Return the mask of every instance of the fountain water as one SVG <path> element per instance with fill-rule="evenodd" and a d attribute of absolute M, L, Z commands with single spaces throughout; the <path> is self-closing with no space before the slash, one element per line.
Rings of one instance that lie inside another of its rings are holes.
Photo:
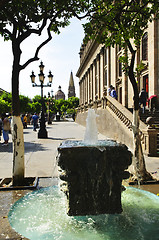
<path fill-rule="evenodd" d="M 15 203 L 12 207 L 9 214 L 9 221 L 12 227 L 18 232 L 31 240 L 95 240 L 138 240 L 158 240 L 159 232 L 159 219 L 158 215 L 159 211 L 159 197 L 151 193 L 131 187 L 128 187 L 122 194 L 122 199 L 123 212 L 120 214 L 105 214 L 93 216 L 90 215 L 86 216 L 69 216 L 67 215 L 65 206 L 66 200 L 65 194 L 60 191 L 59 187 L 53 185 L 53 187 L 41 189 L 28 194 Z"/>
<path fill-rule="evenodd" d="M 84 142 L 88 145 L 96 145 L 98 141 L 98 133 L 97 129 L 96 120 L 97 115 L 95 113 L 94 109 L 89 109 L 88 111 L 88 115 L 86 121 L 86 129 L 84 138 Z"/>
<path fill-rule="evenodd" d="M 126 166 L 130 164 L 130 153 L 125 146 L 112 141 L 97 141 L 97 146 L 86 146 L 84 141 L 66 141 L 59 148 L 59 164 L 65 172 L 61 177 L 66 181 L 65 185 L 66 189 L 62 190 L 67 194 L 63 193 L 58 186 L 53 186 L 48 188 L 44 188 L 28 194 L 15 203 L 12 207 L 9 213 L 9 220 L 12 227 L 22 235 L 32 240 L 78 240 L 82 239 L 91 240 L 116 240 L 117 238 L 120 240 L 151 240 L 149 239 L 158 240 L 159 232 L 159 220 L 158 216 L 159 208 L 159 198 L 153 194 L 148 192 L 130 187 L 121 193 L 121 181 L 123 176 L 128 174 L 124 170 Z M 77 215 L 81 212 L 80 207 L 84 214 L 94 214 L 84 216 L 70 216 L 68 215 L 65 207 L 69 200 L 69 214 L 73 215 L 73 211 Z M 103 206 L 108 213 L 121 212 L 121 201 L 123 210 L 122 214 L 98 214 L 103 212 Z M 68 189 L 69 184 L 74 184 L 76 187 L 75 198 L 72 192 L 72 186 Z M 114 208 L 114 198 L 117 199 L 117 208 Z M 72 202 L 70 198 L 77 203 L 72 207 Z M 105 205 L 100 201 L 100 197 L 106 203 Z M 118 189 L 116 194 L 115 186 L 117 185 Z M 84 193 L 85 199 L 80 199 Z M 85 202 L 89 212 L 86 212 Z M 114 156 L 117 150 L 117 157 Z M 88 197 L 89 192 L 91 197 Z M 71 155 L 73 151 L 73 158 Z M 96 201 L 99 200 L 100 204 Z M 88 155 L 90 158 L 88 161 Z M 82 177 L 84 180 L 82 183 Z M 88 180 L 92 178 L 92 181 Z"/>

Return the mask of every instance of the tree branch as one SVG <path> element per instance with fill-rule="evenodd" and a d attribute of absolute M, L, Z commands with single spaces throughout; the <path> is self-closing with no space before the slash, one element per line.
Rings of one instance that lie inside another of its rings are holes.
<path fill-rule="evenodd" d="M 51 41 L 52 37 L 51 34 L 51 30 L 52 22 L 54 21 L 51 21 L 47 29 L 48 37 L 48 38 L 39 45 L 36 50 L 35 53 L 34 57 L 29 59 L 27 62 L 20 66 L 20 70 L 23 70 L 24 69 L 32 62 L 39 60 L 38 54 L 39 54 L 40 49 L 50 41 Z"/>

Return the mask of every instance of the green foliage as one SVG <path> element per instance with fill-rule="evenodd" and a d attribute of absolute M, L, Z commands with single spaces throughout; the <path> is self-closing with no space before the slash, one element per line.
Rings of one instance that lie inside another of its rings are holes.
<path fill-rule="evenodd" d="M 35 103 L 36 102 L 40 102 L 41 104 L 41 96 L 39 95 L 38 95 L 34 96 L 35 97 L 31 100 Z"/>
<path fill-rule="evenodd" d="M 30 109 L 28 104 L 30 103 L 30 99 L 28 97 L 21 95 L 19 96 L 20 102 L 20 112 L 23 113 L 29 112 Z"/>
<path fill-rule="evenodd" d="M 121 48 L 124 56 L 120 57 L 120 61 L 122 62 L 122 67 L 124 72 L 128 76 L 133 88 L 134 94 L 134 109 L 139 110 L 139 94 L 138 89 L 137 82 L 135 78 L 137 75 L 134 70 L 135 61 L 136 53 L 141 41 L 143 35 L 148 26 L 148 23 L 159 17 L 159 1 L 150 0 L 141 0 L 143 1 L 135 0 L 124 0 L 118 1 L 110 0 L 106 1 L 100 0 L 91 0 L 89 9 L 91 13 L 88 18 L 89 22 L 84 25 L 84 28 L 86 36 L 84 41 L 86 42 L 90 39 L 96 39 L 99 43 L 103 43 L 107 46 L 105 47 L 119 45 Z"/>
<path fill-rule="evenodd" d="M 88 4 L 89 0 L 84 1 L 82 0 L 53 0 L 16 0 L 12 1 L 4 0 L 0 2 L 0 34 L 4 39 L 4 41 L 11 40 L 12 44 L 13 59 L 12 74 L 12 89 L 13 97 L 12 102 L 13 114 L 18 115 L 20 114 L 19 103 L 19 91 L 18 93 L 19 76 L 20 72 L 28 66 L 32 62 L 39 60 L 38 54 L 42 47 L 44 47 L 52 38 L 52 32 L 59 34 L 62 28 L 67 27 L 70 23 L 70 19 L 74 16 L 76 16 L 81 13 L 85 13 L 88 8 Z M 40 43 L 35 49 L 32 56 L 24 62 L 21 61 L 22 51 L 21 44 L 31 36 L 41 36 L 43 32 L 47 33 L 46 38 L 42 40 L 42 37 Z M 25 111 L 22 108 L 21 111 Z"/>
<path fill-rule="evenodd" d="M 7 112 L 11 112 L 11 106 L 8 104 L 9 103 L 4 100 L 0 98 L 0 114 L 6 113 Z"/>
<path fill-rule="evenodd" d="M 0 111 L 1 115 L 2 113 L 11 112 L 12 97 L 13 96 L 9 93 L 3 92 L 3 93 L 0 97 Z"/>
<path fill-rule="evenodd" d="M 41 109 L 41 103 L 37 102 L 33 102 L 31 105 L 31 111 L 30 111 L 33 115 L 34 112 L 39 113 L 40 113 Z"/>
<path fill-rule="evenodd" d="M 47 26 L 49 26 L 49 31 L 52 31 L 58 34 L 60 33 L 61 29 L 69 25 L 69 19 L 75 15 L 86 11 L 87 7 L 87 1 L 77 0 L 78 1 L 66 0 L 55 1 L 47 0 L 15 0 L 13 1 L 4 1 L 3 6 L 0 6 L 1 13 L 0 18 L 0 33 L 4 38 L 4 40 L 13 40 L 16 36 L 21 41 L 30 36 L 30 34 L 36 34 L 40 35 L 42 30 Z"/>
<path fill-rule="evenodd" d="M 83 25 L 86 33 L 85 41 L 88 41 L 88 39 L 95 39 L 101 43 L 105 43 L 106 46 L 114 46 L 115 44 L 120 45 L 122 49 L 128 48 L 131 53 L 137 50 L 132 48 L 134 43 L 136 49 L 139 45 L 144 32 L 148 25 L 148 22 L 154 20 L 154 13 L 156 18 L 158 17 L 159 9 L 159 5 L 158 1 L 153 1 L 145 0 L 141 1 L 135 0 L 134 1 L 128 0 L 117 1 L 111 0 L 113 1 L 92 0 L 90 4 L 90 8 L 89 8 L 92 13 L 89 17 L 89 22 Z M 129 64 L 128 58 L 122 58 L 121 60 L 125 66 Z"/>
<path fill-rule="evenodd" d="M 48 97 L 45 101 L 45 108 L 47 111 L 48 104 L 49 102 L 49 110 L 51 114 L 55 114 L 58 112 L 63 115 L 66 112 L 70 114 L 73 114 L 71 113 L 75 112 L 75 108 L 77 108 L 79 104 L 79 99 L 76 97 L 72 97 L 67 100 L 62 100 L 64 99 L 57 100 L 53 99 L 49 100 Z M 34 97 L 32 100 L 25 96 L 21 95 L 20 96 L 20 109 L 21 109 L 20 113 L 33 113 L 31 114 L 35 113 L 33 112 L 40 113 L 42 105 L 41 102 L 41 96 L 39 95 L 34 96 Z M 12 100 L 12 96 L 10 93 L 6 93 L 4 92 L 0 97 L 0 113 L 2 113 L 11 112 Z"/>
<path fill-rule="evenodd" d="M 68 112 L 72 113 L 75 112 L 75 108 L 77 108 L 79 104 L 79 98 L 75 97 L 72 97 L 67 100 L 59 99 L 61 100 L 56 100 L 54 99 L 49 101 L 49 99 L 46 99 L 46 103 L 50 102 L 49 103 L 49 109 L 50 113 L 55 114 L 58 112 L 62 115 L 63 115 L 67 112 L 68 114 Z"/>

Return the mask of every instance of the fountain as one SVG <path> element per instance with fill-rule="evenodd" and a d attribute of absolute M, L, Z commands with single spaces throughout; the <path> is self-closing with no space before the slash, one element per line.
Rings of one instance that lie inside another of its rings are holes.
<path fill-rule="evenodd" d="M 107 214 L 105 213 L 113 214 L 122 212 L 121 199 L 122 179 L 129 178 L 129 172 L 125 171 L 132 162 L 132 154 L 124 144 L 120 144 L 115 141 L 109 140 L 98 141 L 96 122 L 96 115 L 94 109 L 89 109 L 86 125 L 86 129 L 84 141 L 64 141 L 58 148 L 59 155 L 58 156 L 58 165 L 62 168 L 62 173 L 59 178 L 64 181 L 61 188 L 67 196 L 68 202 L 67 200 L 68 215 L 72 216 L 81 215 L 90 215 Z"/>
<path fill-rule="evenodd" d="M 87 146 L 85 141 L 66 141 L 61 144 L 58 149 L 59 153 L 58 158 L 59 164 L 62 170 L 61 179 L 58 184 L 62 186 L 63 192 L 58 185 L 46 188 L 43 188 L 26 195 L 14 204 L 11 209 L 8 216 L 11 226 L 22 235 L 32 240 L 78 240 L 82 239 L 89 240 L 117 240 L 115 239 L 124 240 L 151 240 L 159 240 L 159 219 L 158 215 L 159 211 L 159 197 L 149 192 L 131 187 L 126 187 L 126 191 L 121 191 L 121 179 L 128 177 L 128 173 L 123 170 L 131 163 L 131 155 L 126 146 L 109 140 L 105 141 L 100 141 L 96 139 L 96 147 L 93 142 Z M 103 214 L 104 212 L 111 213 L 122 213 L 120 214 Z M 66 211 L 66 203 L 68 207 Z"/>

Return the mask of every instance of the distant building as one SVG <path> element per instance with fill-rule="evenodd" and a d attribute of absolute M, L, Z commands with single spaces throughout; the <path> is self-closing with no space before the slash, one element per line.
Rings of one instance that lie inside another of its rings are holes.
<path fill-rule="evenodd" d="M 68 92 L 68 98 L 71 97 L 75 97 L 76 96 L 75 92 L 75 88 L 74 83 L 73 75 L 72 71 L 71 71 L 69 83 Z"/>
<path fill-rule="evenodd" d="M 59 86 L 59 88 L 55 95 L 55 99 L 57 100 L 61 99 L 65 100 L 65 95 L 63 91 L 61 90 L 61 86 Z"/>

